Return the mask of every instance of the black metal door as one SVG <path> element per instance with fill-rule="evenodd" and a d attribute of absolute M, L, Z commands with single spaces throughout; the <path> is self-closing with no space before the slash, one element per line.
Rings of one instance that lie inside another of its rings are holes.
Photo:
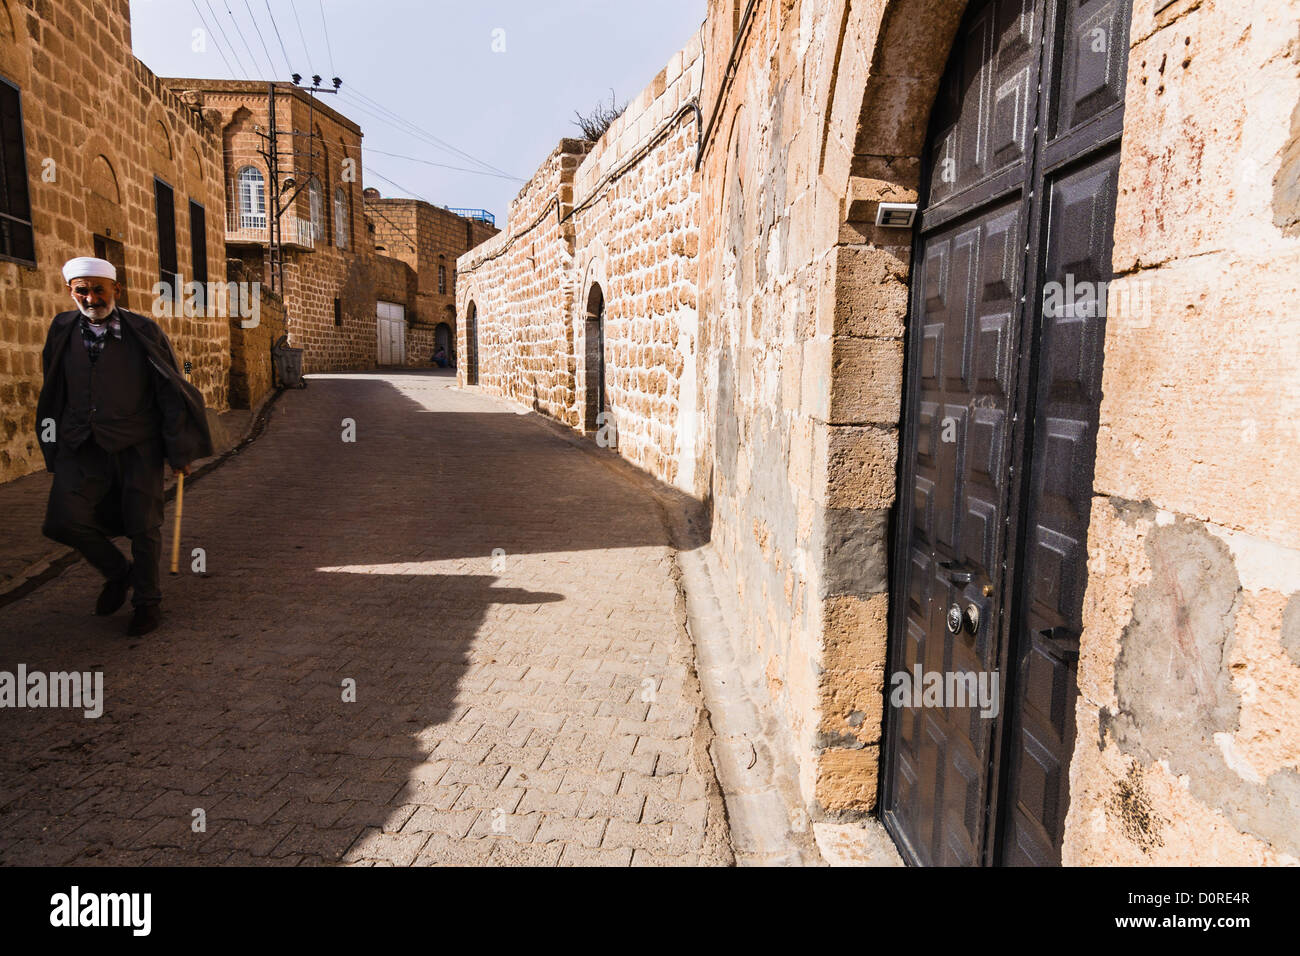
<path fill-rule="evenodd" d="M 907 384 L 891 609 L 890 698 L 882 804 L 885 823 L 910 861 L 928 865 L 1059 862 L 1073 731 L 1077 655 L 1104 331 L 1104 282 L 1109 276 L 1129 21 L 1129 0 L 975 0 L 961 24 L 934 111 L 926 154 L 927 196 L 916 250 L 907 358 Z M 989 707 L 953 696 L 975 688 L 996 693 Z M 934 699 L 909 686 L 939 674 L 940 690 Z"/>

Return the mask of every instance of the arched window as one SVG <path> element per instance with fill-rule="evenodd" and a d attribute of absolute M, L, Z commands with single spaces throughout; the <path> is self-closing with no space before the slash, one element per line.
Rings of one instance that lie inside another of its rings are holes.
<path fill-rule="evenodd" d="M 441 255 L 439 257 L 440 261 L 438 265 L 438 294 L 443 295 L 447 295 L 447 275 L 445 261 L 445 256 Z"/>
<path fill-rule="evenodd" d="M 265 181 L 260 170 L 252 166 L 245 166 L 237 172 L 237 190 L 239 205 L 239 228 L 265 228 L 267 224 Z"/>
<path fill-rule="evenodd" d="M 309 182 L 308 186 L 311 232 L 313 243 L 323 241 L 325 237 L 325 227 L 322 190 L 319 180 L 312 178 Z"/>
<path fill-rule="evenodd" d="M 349 224 L 346 192 L 341 186 L 336 188 L 334 198 L 335 240 L 335 245 L 341 249 L 347 249 L 349 244 Z"/>

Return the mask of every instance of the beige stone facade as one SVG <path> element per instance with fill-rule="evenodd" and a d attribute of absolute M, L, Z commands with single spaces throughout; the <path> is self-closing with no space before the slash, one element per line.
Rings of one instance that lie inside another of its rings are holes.
<path fill-rule="evenodd" d="M 37 2 L 0 1 L 0 78 L 19 96 L 22 129 L 14 131 L 24 150 L 34 256 L 0 258 L 3 314 L 0 318 L 0 482 L 43 468 L 33 416 L 42 380 L 41 351 L 52 316 L 74 307 L 61 274 L 62 263 L 74 256 L 96 254 L 97 241 L 105 244 L 103 255 L 117 264 L 130 309 L 153 316 L 167 333 L 181 359 L 193 365 L 192 379 L 213 411 L 226 409 L 231 344 L 228 319 L 223 315 L 156 314 L 152 289 L 160 276 L 160 251 L 155 202 L 155 180 L 169 186 L 173 197 L 176 268 L 187 280 L 200 273 L 193 261 L 191 202 L 203 208 L 206 273 L 213 282 L 225 278 L 221 135 L 132 55 L 127 1 L 56 0 Z"/>
<path fill-rule="evenodd" d="M 367 188 L 365 192 L 365 209 L 370 222 L 376 252 L 406 264 L 415 286 L 401 299 L 393 298 L 397 290 L 390 284 L 390 292 L 379 297 L 406 305 L 406 365 L 427 366 L 436 347 L 442 344 L 454 366 L 456 355 L 455 297 L 457 277 L 456 262 L 461 255 L 497 234 L 495 226 L 484 218 L 469 218 L 421 200 L 382 197 L 377 189 Z"/>
<path fill-rule="evenodd" d="M 565 138 L 511 204 L 506 230 L 460 258 L 457 294 L 459 377 L 522 403 L 594 436 L 663 481 L 692 491 L 696 483 L 697 451 L 691 423 L 695 420 L 697 335 L 696 268 L 699 196 L 695 169 L 698 135 L 698 101 L 703 72 L 701 36 L 696 36 L 628 106 L 597 144 Z M 601 350 L 597 344 L 603 333 L 605 418 L 598 420 Z M 477 354 L 477 370 L 465 358 Z"/>
<path fill-rule="evenodd" d="M 366 222 L 363 195 L 360 126 L 328 105 L 328 93 L 311 96 L 291 83 L 274 83 L 279 173 L 282 185 L 280 230 L 284 261 L 283 289 L 273 280 L 268 250 L 272 199 L 268 158 L 271 103 L 270 84 L 253 81 L 169 78 L 162 81 L 178 93 L 191 97 L 222 133 L 225 238 L 231 256 L 241 258 L 268 287 L 279 292 L 285 304 L 290 345 L 304 349 L 304 372 L 373 367 L 377 360 L 375 269 L 374 241 Z"/>
<path fill-rule="evenodd" d="M 889 710 L 886 697 L 898 490 L 914 243 L 912 231 L 874 225 L 880 202 L 923 202 L 922 167 L 930 115 L 967 4 L 924 0 L 712 1 L 703 31 L 596 145 L 564 140 L 514 201 L 504 232 L 461 258 L 457 305 L 461 379 L 589 432 L 590 288 L 603 290 L 606 398 L 619 424 L 618 452 L 659 479 L 690 492 L 712 509 L 711 545 L 736 585 L 750 660 L 766 673 L 771 707 L 794 739 L 802 793 L 813 819 L 847 818 L 876 811 Z M 1132 5 L 1114 236 L 1112 298 L 1145 282 L 1152 306 L 1139 323 L 1121 313 L 1106 329 L 1084 608 L 1062 859 L 1065 863 L 1297 862 L 1300 824 L 1300 503 L 1287 452 L 1296 437 L 1300 329 L 1291 308 L 1300 267 L 1298 3 L 1177 0 L 1155 15 L 1150 4 Z"/>

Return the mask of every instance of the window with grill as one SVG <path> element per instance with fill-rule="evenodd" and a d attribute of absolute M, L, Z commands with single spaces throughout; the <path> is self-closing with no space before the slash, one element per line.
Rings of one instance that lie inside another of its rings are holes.
<path fill-rule="evenodd" d="M 25 141 L 19 89 L 0 78 L 0 258 L 35 264 L 34 238 L 31 217 L 29 186 L 27 175 Z"/>
<path fill-rule="evenodd" d="M 440 263 L 438 266 L 438 293 L 444 296 L 447 292 L 447 277 L 446 266 Z"/>

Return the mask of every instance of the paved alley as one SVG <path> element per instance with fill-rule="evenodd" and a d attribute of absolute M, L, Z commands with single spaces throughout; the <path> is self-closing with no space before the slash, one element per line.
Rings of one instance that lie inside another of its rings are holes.
<path fill-rule="evenodd" d="M 0 611 L 0 670 L 103 672 L 103 715 L 86 719 L 80 709 L 0 709 L 0 864 L 371 864 L 608 865 L 728 863 L 731 859 L 719 796 L 705 749 L 709 742 L 665 530 L 652 499 L 590 454 L 493 399 L 458 388 L 448 372 L 398 370 L 313 376 L 308 389 L 281 395 L 260 438 L 186 489 L 180 576 L 164 576 L 164 627 L 143 639 L 124 636 L 130 605 L 108 619 L 92 615 L 101 580 L 83 561 Z M 172 529 L 170 505 L 164 529 L 165 571 Z M 203 574 L 191 569 L 193 549 L 202 549 Z"/>

